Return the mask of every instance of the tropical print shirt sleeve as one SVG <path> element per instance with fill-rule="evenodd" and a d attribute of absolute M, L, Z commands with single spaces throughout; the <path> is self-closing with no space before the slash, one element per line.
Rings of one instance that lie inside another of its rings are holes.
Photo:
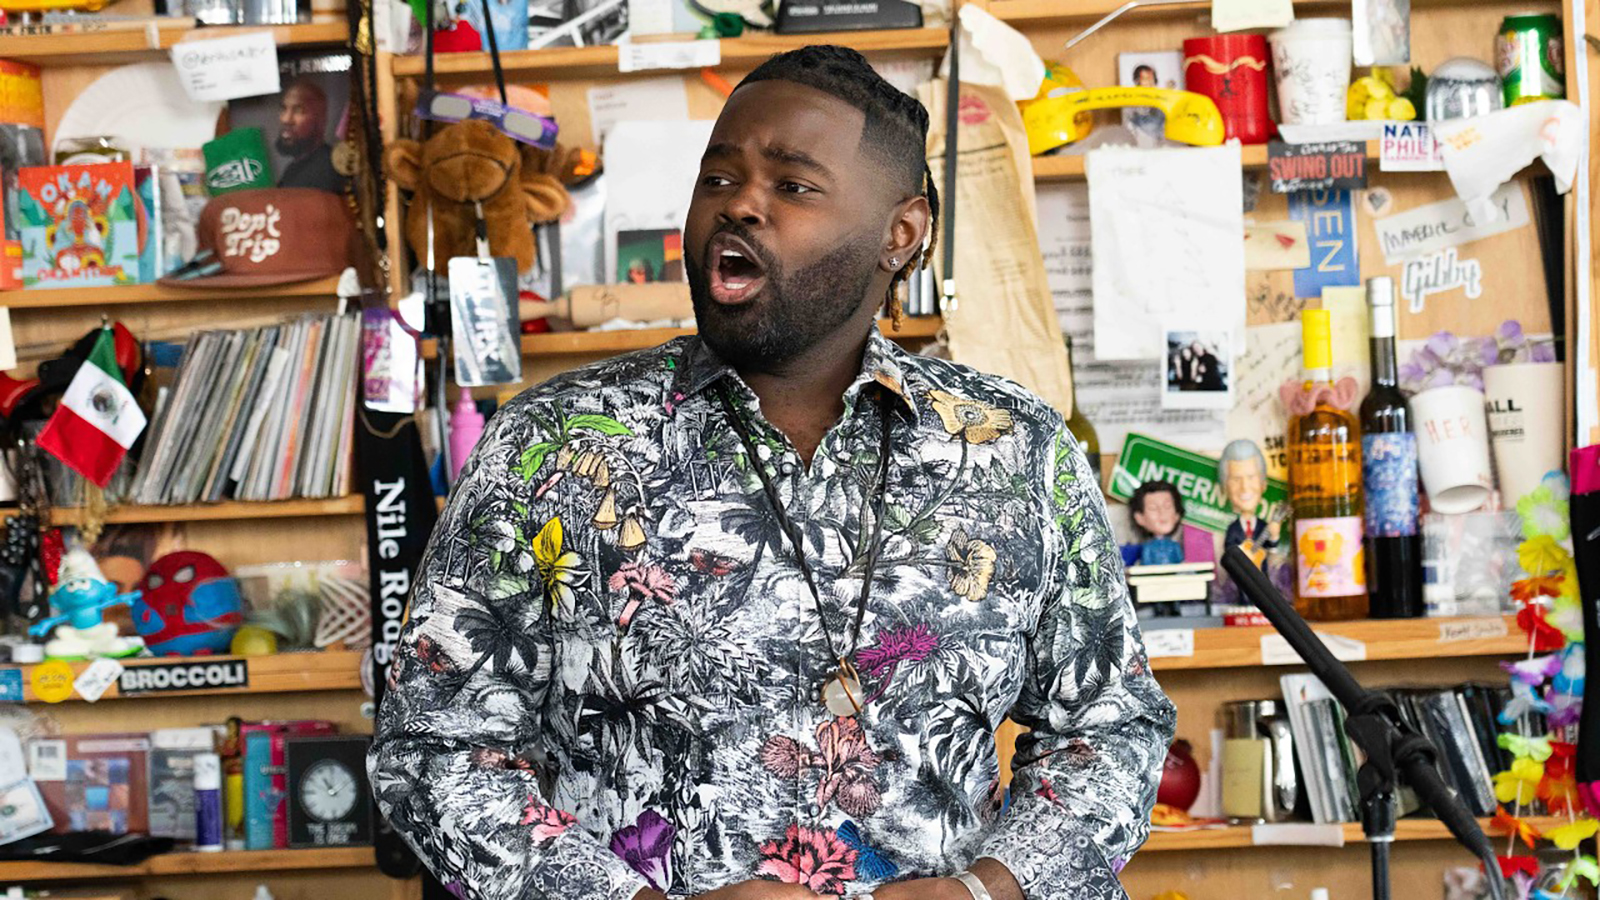
<path fill-rule="evenodd" d="M 1116 874 L 1147 837 L 1161 766 L 1175 726 L 1174 710 L 1151 675 L 1104 504 L 1085 457 L 1063 429 L 1053 440 L 1050 493 L 1052 513 L 1047 544 L 1052 559 L 1039 623 L 1028 640 L 1028 671 L 1010 718 L 1029 729 L 1017 741 L 1009 810 L 987 837 L 979 854 L 1006 864 L 1030 898 L 1072 897 L 1076 900 L 1125 896 Z"/>
<path fill-rule="evenodd" d="M 694 337 L 567 373 L 505 405 L 479 444 L 438 525 L 420 571 L 369 762 L 379 806 L 441 881 L 472 900 L 625 900 L 647 885 L 677 899 L 755 878 L 792 883 L 826 896 L 861 894 L 890 881 L 953 874 L 988 856 L 1009 866 L 1032 899 L 1120 896 L 1114 869 L 1140 844 L 1173 713 L 1148 672 L 1100 493 L 1056 412 L 1017 385 L 948 362 L 909 355 L 874 332 L 838 423 L 824 436 L 809 466 L 761 413 L 758 397 Z M 836 718 L 818 696 L 837 666 L 837 651 L 860 673 L 861 712 Z M 1009 715 L 1028 727 L 1007 805 L 993 735 Z M 797 549 L 779 527 L 756 470 L 767 472 L 799 535 Z M 809 591 L 796 553 L 813 569 L 820 598 Z M 739 416 L 752 441 L 742 442 L 729 416 Z"/>
<path fill-rule="evenodd" d="M 541 504 L 520 486 L 504 455 L 496 453 L 510 420 L 498 418 L 466 466 L 423 559 L 377 726 L 370 767 L 379 808 L 450 891 L 460 898 L 591 898 L 617 900 L 632 897 L 648 883 L 601 839 L 577 827 L 573 815 L 547 804 L 536 763 L 547 727 L 540 708 L 552 677 L 548 604 L 527 602 L 530 591 L 548 595 L 555 604 L 578 573 L 557 518 L 535 535 L 520 534 L 520 517 L 534 514 Z"/>

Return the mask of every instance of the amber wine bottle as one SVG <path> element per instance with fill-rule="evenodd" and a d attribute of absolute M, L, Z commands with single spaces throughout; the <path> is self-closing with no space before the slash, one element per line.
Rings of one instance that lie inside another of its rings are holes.
<path fill-rule="evenodd" d="M 1289 469 L 1294 526 L 1297 610 L 1309 620 L 1336 620 L 1364 618 L 1368 612 L 1363 545 L 1363 492 L 1359 426 L 1354 415 L 1336 406 L 1332 374 L 1330 313 L 1326 310 L 1302 311 L 1304 382 L 1301 403 L 1289 422 Z"/>

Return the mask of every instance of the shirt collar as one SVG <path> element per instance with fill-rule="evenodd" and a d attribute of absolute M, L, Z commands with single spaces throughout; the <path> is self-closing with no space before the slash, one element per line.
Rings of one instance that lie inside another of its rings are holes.
<path fill-rule="evenodd" d="M 916 403 L 907 384 L 904 360 L 906 352 L 874 327 L 869 335 L 863 358 L 862 369 L 855 380 L 846 390 L 843 397 L 847 409 L 851 406 L 863 386 L 874 381 L 900 400 L 914 418 L 918 413 Z M 678 364 L 673 391 L 675 403 L 699 394 L 725 376 L 736 376 L 735 371 L 696 335 L 685 340 Z"/>

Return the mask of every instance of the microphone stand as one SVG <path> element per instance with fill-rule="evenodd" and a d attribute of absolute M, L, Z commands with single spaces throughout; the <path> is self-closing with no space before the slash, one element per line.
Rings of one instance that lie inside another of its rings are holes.
<path fill-rule="evenodd" d="M 1492 900 L 1504 900 L 1504 883 L 1493 847 L 1472 814 L 1442 778 L 1436 764 L 1438 751 L 1431 742 L 1405 724 L 1390 696 L 1363 688 L 1348 670 L 1327 648 L 1249 556 L 1236 546 L 1226 550 L 1221 565 L 1346 710 L 1345 733 L 1367 756 L 1357 775 L 1363 831 L 1371 849 L 1373 900 L 1390 900 L 1389 860 L 1396 819 L 1394 792 L 1401 777 L 1434 812 L 1458 842 L 1483 862 Z"/>

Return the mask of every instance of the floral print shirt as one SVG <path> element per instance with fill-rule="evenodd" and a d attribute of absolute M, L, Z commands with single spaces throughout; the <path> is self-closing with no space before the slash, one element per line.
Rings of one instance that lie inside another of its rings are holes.
<path fill-rule="evenodd" d="M 1018 385 L 947 362 L 908 354 L 874 332 L 842 414 L 806 467 L 739 377 L 693 336 L 575 371 L 524 393 L 498 413 L 465 467 L 422 562 L 369 760 L 379 807 L 438 877 L 461 897 L 626 900 L 647 886 L 681 897 L 756 877 L 798 884 L 825 895 L 860 894 L 888 881 L 954 874 L 983 856 L 1006 864 L 1031 899 L 1124 897 L 1116 872 L 1141 843 L 1175 718 L 1149 670 L 1099 488 L 1058 414 Z M 854 661 L 865 695 L 861 714 L 837 719 L 819 701 L 820 688 L 835 670 L 823 629 L 847 653 L 871 530 L 883 417 L 893 432 L 880 555 Z M 824 622 L 752 467 L 766 466 L 797 529 L 821 591 Z M 1007 716 L 1030 729 L 1019 739 L 1009 795 L 1001 791 L 994 732 Z M 759 458 L 750 460 L 717 395 L 725 389 L 750 429 Z"/>

